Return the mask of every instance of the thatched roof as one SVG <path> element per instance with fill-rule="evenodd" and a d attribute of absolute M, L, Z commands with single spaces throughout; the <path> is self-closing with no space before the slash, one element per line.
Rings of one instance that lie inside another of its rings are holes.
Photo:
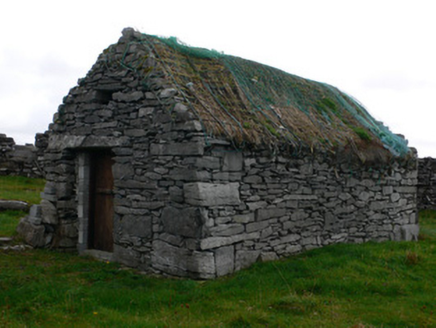
<path fill-rule="evenodd" d="M 226 137 L 238 147 L 246 145 L 287 145 L 296 152 L 303 149 L 333 153 L 346 149 L 351 149 L 364 154 L 366 149 L 377 149 L 384 153 L 386 148 L 393 156 L 402 156 L 408 153 L 407 142 L 402 138 L 392 133 L 381 123 L 375 120 L 356 100 L 330 85 L 305 79 L 259 63 L 205 49 L 190 47 L 182 44 L 174 38 L 161 38 L 127 30 L 124 39 L 128 37 L 130 41 L 120 64 L 134 71 L 140 75 L 144 87 L 149 87 L 148 80 L 157 69 L 164 72 L 164 78 L 175 87 L 191 111 L 195 113 L 203 125 L 206 135 L 218 137 Z M 140 56 L 127 55 L 141 48 L 147 49 Z"/>

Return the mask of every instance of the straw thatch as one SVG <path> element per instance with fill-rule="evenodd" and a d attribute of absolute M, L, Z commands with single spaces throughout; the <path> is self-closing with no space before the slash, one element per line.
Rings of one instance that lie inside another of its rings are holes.
<path fill-rule="evenodd" d="M 265 145 L 274 146 L 286 146 L 294 152 L 306 150 L 336 154 L 340 152 L 353 152 L 364 162 L 372 157 L 403 156 L 408 153 L 407 141 L 393 134 L 382 124 L 373 119 L 359 103 L 349 96 L 329 85 L 304 79 L 258 63 L 204 49 L 189 47 L 180 43 L 174 38 L 164 39 L 135 32 L 135 40 L 129 43 L 126 54 L 132 52 L 132 47 L 147 48 L 146 55 L 139 57 L 125 55 L 120 63 L 140 75 L 143 85 L 147 88 L 150 79 L 157 69 L 165 74 L 164 78 L 176 87 L 186 104 L 202 123 L 206 136 L 225 137 L 233 142 L 236 147 Z"/>

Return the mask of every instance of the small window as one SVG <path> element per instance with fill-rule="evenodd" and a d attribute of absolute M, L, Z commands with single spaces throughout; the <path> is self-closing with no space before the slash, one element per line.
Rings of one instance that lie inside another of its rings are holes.
<path fill-rule="evenodd" d="M 95 101 L 101 104 L 107 104 L 112 100 L 112 96 L 113 92 L 112 91 L 100 90 L 96 90 Z"/>

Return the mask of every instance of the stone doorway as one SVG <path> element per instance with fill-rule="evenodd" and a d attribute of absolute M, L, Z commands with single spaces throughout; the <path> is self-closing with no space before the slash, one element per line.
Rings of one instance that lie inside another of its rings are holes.
<path fill-rule="evenodd" d="M 113 252 L 113 216 L 114 212 L 113 207 L 113 181 L 112 168 L 113 162 L 112 155 L 108 152 L 99 152 L 90 153 L 90 180 L 89 193 L 90 197 L 88 231 L 88 247 L 94 249 L 109 252 Z"/>
<path fill-rule="evenodd" d="M 106 149 L 82 152 L 78 154 L 78 210 L 79 228 L 78 249 L 80 253 L 88 252 L 88 250 L 95 250 L 101 252 L 112 253 L 114 241 L 113 236 L 113 220 L 114 212 L 113 189 L 114 183 L 112 171 L 113 160 L 113 156 L 110 150 Z"/>

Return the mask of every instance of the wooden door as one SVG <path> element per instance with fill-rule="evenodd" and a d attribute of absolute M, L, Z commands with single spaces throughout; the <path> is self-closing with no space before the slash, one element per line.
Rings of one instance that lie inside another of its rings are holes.
<path fill-rule="evenodd" d="M 90 181 L 90 197 L 89 236 L 88 244 L 89 248 L 110 252 L 113 252 L 113 181 L 112 168 L 113 160 L 109 152 L 96 152 L 91 154 Z"/>

